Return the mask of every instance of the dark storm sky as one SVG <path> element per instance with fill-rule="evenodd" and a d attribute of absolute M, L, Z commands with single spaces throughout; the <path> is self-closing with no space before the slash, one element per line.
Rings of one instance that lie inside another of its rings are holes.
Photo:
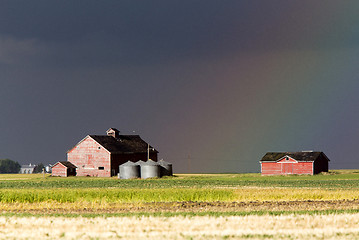
<path fill-rule="evenodd" d="M 331 168 L 359 168 L 356 154 L 357 140 L 359 136 L 358 82 L 359 42 L 359 3 L 355 1 L 237 1 L 233 0 L 153 1 L 28 1 L 0 1 L 0 158 L 9 158 L 22 163 L 53 163 L 66 160 L 66 151 L 88 134 L 104 134 L 109 127 L 119 128 L 123 134 L 138 134 L 160 151 L 160 158 L 173 163 L 175 172 L 258 172 L 260 158 L 268 151 L 292 151 L 311 150 L 324 151 L 331 160 Z"/>

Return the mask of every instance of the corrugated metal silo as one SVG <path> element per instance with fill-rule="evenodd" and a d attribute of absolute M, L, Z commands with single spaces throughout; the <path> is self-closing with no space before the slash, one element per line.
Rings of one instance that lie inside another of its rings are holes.
<path fill-rule="evenodd" d="M 139 166 L 140 176 L 140 178 L 142 178 L 141 173 L 141 167 L 145 162 L 141 160 L 139 160 L 136 162 L 134 163 Z"/>
<path fill-rule="evenodd" d="M 120 176 L 121 179 L 128 179 L 139 178 L 140 176 L 140 166 L 137 164 L 130 161 L 127 162 L 119 166 Z"/>
<path fill-rule="evenodd" d="M 172 164 L 172 163 L 167 162 L 163 160 L 162 160 L 158 161 L 158 162 L 160 166 L 160 171 L 161 177 L 164 176 L 171 176 L 173 175 Z"/>
<path fill-rule="evenodd" d="M 141 178 L 145 179 L 147 178 L 151 178 L 160 177 L 160 167 L 158 163 L 152 160 L 149 160 L 140 165 L 141 173 Z"/>
<path fill-rule="evenodd" d="M 140 160 L 134 163 L 140 166 L 144 163 L 146 163 L 144 161 Z"/>

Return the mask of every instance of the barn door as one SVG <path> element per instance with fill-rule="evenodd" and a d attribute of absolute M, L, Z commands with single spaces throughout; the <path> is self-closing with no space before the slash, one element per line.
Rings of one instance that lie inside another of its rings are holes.
<path fill-rule="evenodd" d="M 286 174 L 292 174 L 293 172 L 293 163 L 284 163 L 282 164 L 283 166 L 283 173 Z"/>

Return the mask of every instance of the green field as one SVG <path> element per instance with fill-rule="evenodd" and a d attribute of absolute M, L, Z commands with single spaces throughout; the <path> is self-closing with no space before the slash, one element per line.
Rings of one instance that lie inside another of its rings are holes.
<path fill-rule="evenodd" d="M 173 177 L 167 177 L 159 179 L 150 179 L 120 180 L 114 177 L 110 178 L 74 177 L 63 178 L 59 177 L 52 177 L 49 175 L 33 174 L 29 175 L 21 174 L 0 174 L 0 189 L 9 188 L 15 188 L 19 189 L 28 188 L 46 189 L 53 188 L 105 188 L 128 189 L 157 189 L 180 188 L 232 188 L 255 187 L 275 187 L 298 188 L 336 189 L 359 189 L 359 170 L 335 170 L 330 172 L 312 176 L 306 175 L 270 176 L 262 176 L 256 173 L 244 174 L 177 174 Z"/>
<path fill-rule="evenodd" d="M 166 202 L 239 202 L 262 201 L 287 201 L 352 200 L 359 199 L 359 172 L 354 170 L 338 170 L 313 176 L 262 176 L 258 174 L 180 174 L 170 177 L 159 179 L 143 179 L 126 180 L 111 178 L 71 177 L 65 178 L 46 176 L 39 174 L 26 175 L 20 174 L 6 174 L 0 175 L 0 203 L 37 203 L 41 202 L 62 203 L 139 203 Z"/>
<path fill-rule="evenodd" d="M 75 177 L 63 178 L 39 174 L 24 175 L 20 174 L 0 174 L 0 223 L 8 226 L 0 234 L 0 239 L 100 239 L 104 238 L 125 239 L 256 239 L 357 239 L 359 235 L 359 170 L 337 170 L 313 176 L 263 176 L 257 174 L 180 174 L 160 179 L 146 179 L 122 180 L 114 178 Z M 41 231 L 34 232 L 33 229 L 41 224 Z M 260 224 L 261 228 L 252 228 Z M 21 234 L 13 235 L 20 230 Z"/>

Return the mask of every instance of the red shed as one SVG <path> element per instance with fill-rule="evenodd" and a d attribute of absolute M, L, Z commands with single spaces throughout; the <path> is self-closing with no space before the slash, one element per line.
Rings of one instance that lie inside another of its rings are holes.
<path fill-rule="evenodd" d="M 74 165 L 70 162 L 63 161 L 61 162 L 57 162 L 52 168 L 52 176 L 60 176 L 64 177 L 71 176 L 75 176 L 76 174 L 76 166 Z"/>
<path fill-rule="evenodd" d="M 329 160 L 326 155 L 322 152 L 306 151 L 301 152 L 270 152 L 266 153 L 260 161 L 261 167 L 261 175 L 276 175 L 299 174 L 307 174 L 311 175 L 320 173 L 321 172 L 328 172 Z"/>
<path fill-rule="evenodd" d="M 87 176 L 110 177 L 118 174 L 120 165 L 130 160 L 134 162 L 140 160 L 146 160 L 148 157 L 156 162 L 158 151 L 153 148 L 149 145 L 137 135 L 120 135 L 119 129 L 111 128 L 106 131 L 107 135 L 89 135 L 87 136 L 71 149 L 67 153 L 67 160 L 77 166 L 77 176 Z"/>

